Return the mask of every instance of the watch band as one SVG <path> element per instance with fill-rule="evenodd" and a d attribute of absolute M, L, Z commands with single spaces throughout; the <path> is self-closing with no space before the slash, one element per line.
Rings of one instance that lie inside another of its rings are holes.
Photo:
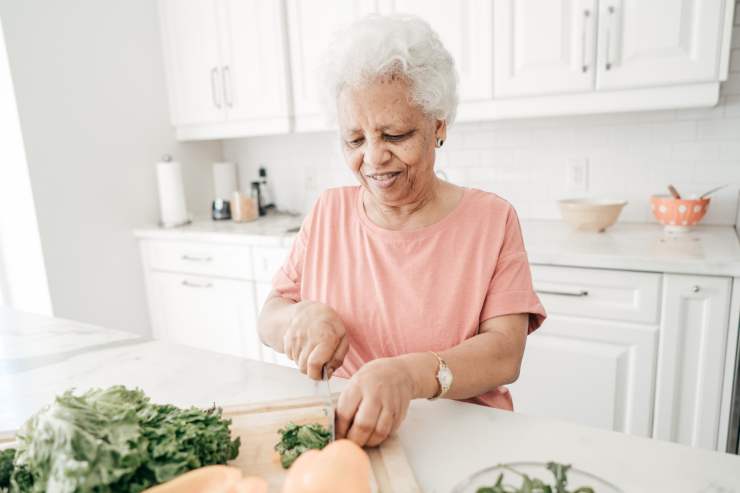
<path fill-rule="evenodd" d="M 436 400 L 444 396 L 450 389 L 452 382 L 452 374 L 445 360 L 436 352 L 430 351 L 438 360 L 438 369 L 436 374 L 436 378 L 440 387 L 440 391 L 434 396 L 427 400 Z"/>

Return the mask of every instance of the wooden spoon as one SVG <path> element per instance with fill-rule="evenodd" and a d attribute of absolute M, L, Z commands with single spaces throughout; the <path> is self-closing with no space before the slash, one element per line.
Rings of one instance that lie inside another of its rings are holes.
<path fill-rule="evenodd" d="M 673 198 L 679 200 L 682 198 L 676 188 L 672 185 L 668 185 L 668 189 Z"/>

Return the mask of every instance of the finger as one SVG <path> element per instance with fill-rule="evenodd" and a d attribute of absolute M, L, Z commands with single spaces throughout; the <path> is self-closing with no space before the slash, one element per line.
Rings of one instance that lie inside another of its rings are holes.
<path fill-rule="evenodd" d="M 367 446 L 374 447 L 379 445 L 388 438 L 394 429 L 396 420 L 394 413 L 390 407 L 384 407 L 381 411 L 377 422 L 375 426 L 375 429 L 367 441 Z"/>
<path fill-rule="evenodd" d="M 292 361 L 296 361 L 297 354 L 296 354 L 298 347 L 295 342 L 294 330 L 288 330 L 285 334 L 283 340 L 283 346 L 285 355 Z"/>
<path fill-rule="evenodd" d="M 349 429 L 361 400 L 361 395 L 352 382 L 349 387 L 342 391 L 339 397 L 335 413 L 335 432 L 336 438 L 345 438 Z"/>
<path fill-rule="evenodd" d="M 307 363 L 308 373 L 309 377 L 316 380 L 320 380 L 323 378 L 322 371 L 324 367 L 330 360 L 335 350 L 334 344 L 330 342 L 324 342 L 315 346 L 308 357 Z"/>
<path fill-rule="evenodd" d="M 302 373 L 307 374 L 308 370 L 308 359 L 312 351 L 314 350 L 315 344 L 307 343 L 301 350 L 299 354 L 298 358 L 296 362 L 298 367 Z"/>
<path fill-rule="evenodd" d="M 329 359 L 327 364 L 327 368 L 329 376 L 337 369 L 341 367 L 349 349 L 349 341 L 345 334 L 341 339 L 333 354 Z"/>
<path fill-rule="evenodd" d="M 347 438 L 353 441 L 360 446 L 365 446 L 368 440 L 375 430 L 381 410 L 380 405 L 376 399 L 363 399 L 361 402 L 351 426 L 347 434 Z"/>

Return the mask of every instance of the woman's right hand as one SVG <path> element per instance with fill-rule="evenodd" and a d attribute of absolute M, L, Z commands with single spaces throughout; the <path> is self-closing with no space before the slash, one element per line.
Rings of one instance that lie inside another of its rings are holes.
<path fill-rule="evenodd" d="M 287 357 L 296 362 L 301 372 L 316 380 L 321 380 L 323 368 L 326 364 L 328 375 L 341 366 L 349 348 L 345 328 L 338 314 L 330 307 L 320 302 L 302 301 L 296 304 L 294 313 L 283 339 L 283 349 Z"/>

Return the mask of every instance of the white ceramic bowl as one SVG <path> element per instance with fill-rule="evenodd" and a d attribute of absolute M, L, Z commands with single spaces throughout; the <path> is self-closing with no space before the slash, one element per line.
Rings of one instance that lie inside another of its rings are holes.
<path fill-rule="evenodd" d="M 617 220 L 623 208 L 628 203 L 625 201 L 619 201 L 603 199 L 568 199 L 559 201 L 561 214 L 564 220 L 576 229 L 581 231 L 604 232 L 606 228 L 614 224 Z"/>

